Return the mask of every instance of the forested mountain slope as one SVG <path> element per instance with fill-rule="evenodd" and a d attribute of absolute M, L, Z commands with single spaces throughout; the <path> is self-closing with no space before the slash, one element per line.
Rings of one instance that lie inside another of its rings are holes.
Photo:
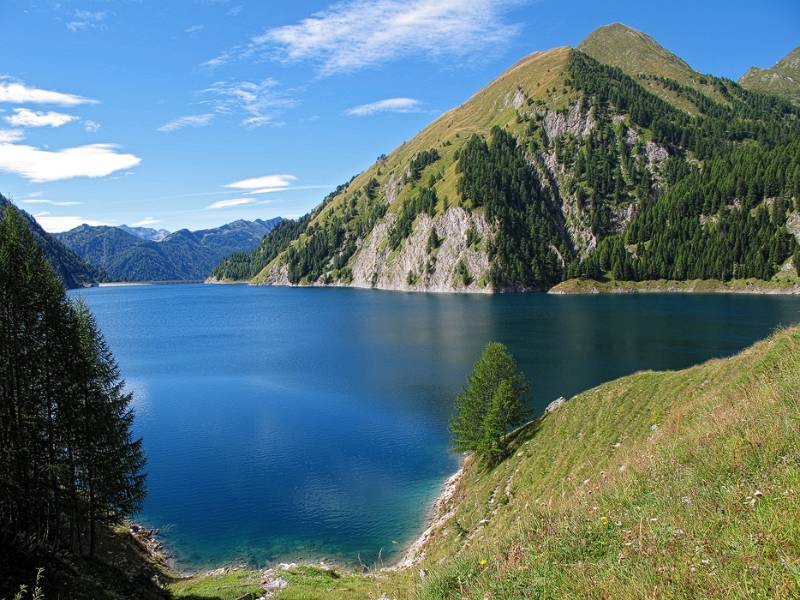
<path fill-rule="evenodd" d="M 739 84 L 750 90 L 774 94 L 800 105 L 800 46 L 792 51 L 770 68 L 764 69 L 753 67 L 739 79 Z"/>
<path fill-rule="evenodd" d="M 208 276 L 214 266 L 222 259 L 235 253 L 250 250 L 256 247 L 260 241 L 281 219 L 277 218 L 266 221 L 260 220 L 251 221 L 239 220 L 216 228 L 191 232 L 185 229 L 163 235 L 156 230 L 131 232 L 130 228 L 85 225 L 57 235 L 60 240 L 88 262 L 96 267 L 107 281 L 150 281 L 201 280 Z"/>
<path fill-rule="evenodd" d="M 32 216 L 20 209 L 21 213 L 29 227 L 36 243 L 42 249 L 66 288 L 77 288 L 95 285 L 100 273 L 52 235 L 44 231 Z M 0 194 L 0 219 L 2 219 L 5 209 L 11 203 Z"/>
<path fill-rule="evenodd" d="M 746 90 L 732 81 L 699 73 L 644 34 L 618 24 L 597 29 L 578 49 L 560 48 L 527 56 L 455 110 L 448 111 L 415 137 L 339 188 L 303 219 L 283 223 L 252 252 L 233 256 L 213 270 L 214 278 L 270 284 L 322 284 L 432 291 L 481 291 L 545 289 L 571 276 L 614 277 L 619 279 L 770 278 L 782 269 L 792 270 L 791 256 L 797 251 L 800 232 L 800 109 L 779 98 Z"/>

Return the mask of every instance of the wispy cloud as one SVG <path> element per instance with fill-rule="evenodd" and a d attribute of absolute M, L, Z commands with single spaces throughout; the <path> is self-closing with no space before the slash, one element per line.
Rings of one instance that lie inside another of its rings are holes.
<path fill-rule="evenodd" d="M 52 104 L 66 106 L 74 106 L 84 104 L 97 104 L 97 101 L 77 95 L 30 87 L 19 81 L 14 81 L 7 77 L 0 77 L 0 102 L 16 104 L 32 103 L 41 104 Z"/>
<path fill-rule="evenodd" d="M 73 32 L 83 31 L 88 29 L 105 28 L 104 22 L 107 16 L 107 12 L 100 11 L 75 10 L 72 20 L 66 23 L 66 27 Z"/>
<path fill-rule="evenodd" d="M 24 139 L 24 132 L 20 130 L 0 130 L 0 144 L 9 143 L 14 143 Z"/>
<path fill-rule="evenodd" d="M 141 162 L 140 158 L 132 154 L 118 152 L 115 144 L 94 144 L 57 150 L 42 149 L 33 146 L 9 143 L 0 143 L 0 170 L 15 173 L 34 182 L 44 182 L 60 180 L 83 176 L 92 178 L 103 177 L 115 172 L 136 166 Z"/>
<path fill-rule="evenodd" d="M 101 126 L 98 122 L 91 120 L 83 120 L 84 130 L 89 133 L 95 133 L 99 130 Z"/>
<path fill-rule="evenodd" d="M 336 4 L 295 24 L 269 29 L 249 42 L 225 52 L 204 64 L 209 67 L 215 67 L 235 59 L 256 56 L 265 56 L 285 62 L 311 61 L 317 64 L 321 75 L 353 71 L 403 57 L 416 55 L 429 58 L 448 56 L 463 56 L 504 47 L 520 30 L 520 25 L 509 23 L 504 16 L 508 8 L 521 0 L 351 0 Z"/>
<path fill-rule="evenodd" d="M 76 201 L 62 201 L 43 199 L 35 197 L 29 197 L 22 200 L 22 202 L 26 204 L 37 205 L 64 206 L 74 206 L 82 204 Z"/>
<path fill-rule="evenodd" d="M 18 127 L 44 127 L 46 126 L 55 128 L 60 127 L 77 119 L 77 117 L 67 114 L 51 111 L 47 112 L 35 111 L 25 108 L 15 108 L 13 115 L 6 116 L 5 119 L 10 125 Z"/>
<path fill-rule="evenodd" d="M 215 202 L 208 206 L 207 209 L 214 210 L 229 208 L 246 205 L 253 204 L 257 201 L 253 198 L 236 198 L 234 199 L 223 200 Z"/>
<path fill-rule="evenodd" d="M 399 97 L 386 99 L 350 108 L 345 112 L 351 116 L 366 116 L 378 113 L 392 112 L 393 113 L 415 113 L 422 112 L 421 101 L 411 98 Z"/>
<path fill-rule="evenodd" d="M 85 218 L 80 216 L 56 216 L 52 215 L 48 212 L 41 212 L 33 215 L 37 222 L 48 232 L 55 233 L 67 231 L 75 228 L 81 225 L 100 226 L 109 225 L 109 223 Z"/>
<path fill-rule="evenodd" d="M 145 218 L 132 224 L 131 227 L 144 227 L 160 223 L 160 220 L 156 219 L 153 217 L 145 217 Z"/>
<path fill-rule="evenodd" d="M 199 24 L 184 28 L 184 32 L 189 34 L 197 32 L 203 30 L 205 27 L 205 25 Z"/>
<path fill-rule="evenodd" d="M 214 113 L 205 113 L 207 114 L 190 115 L 180 117 L 157 128 L 157 131 L 162 132 L 170 132 L 189 127 L 202 127 L 208 125 L 214 117 Z"/>
<path fill-rule="evenodd" d="M 269 175 L 251 178 L 238 181 L 228 184 L 224 187 L 235 189 L 248 190 L 250 193 L 257 194 L 280 191 L 289 189 L 292 183 L 297 180 L 297 176 L 285 174 L 279 174 L 275 175 Z"/>
<path fill-rule="evenodd" d="M 259 127 L 265 125 L 279 126 L 283 123 L 276 120 L 284 111 L 295 106 L 298 102 L 279 87 L 279 83 L 270 77 L 260 82 L 238 81 L 217 81 L 200 93 L 209 98 L 206 102 L 212 106 L 215 112 L 225 114 L 238 114 L 242 116 L 241 124 L 247 127 Z"/>

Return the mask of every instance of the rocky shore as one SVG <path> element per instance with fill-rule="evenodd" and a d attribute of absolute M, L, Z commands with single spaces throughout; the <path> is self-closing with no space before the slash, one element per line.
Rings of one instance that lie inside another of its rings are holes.
<path fill-rule="evenodd" d="M 385 568 L 385 570 L 394 571 L 410 568 L 420 563 L 426 557 L 426 547 L 431 539 L 448 521 L 454 513 L 455 505 L 454 500 L 465 473 L 467 463 L 470 459 L 466 458 L 455 473 L 447 479 L 441 492 L 433 504 L 426 528 L 408 547 L 401 557 L 395 564 Z"/>

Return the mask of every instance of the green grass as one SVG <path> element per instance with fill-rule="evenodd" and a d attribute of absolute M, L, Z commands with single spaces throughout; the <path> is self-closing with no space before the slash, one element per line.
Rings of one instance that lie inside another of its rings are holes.
<path fill-rule="evenodd" d="M 187 578 L 179 579 L 170 584 L 169 589 L 175 598 L 229 600 L 236 600 L 251 593 L 254 599 L 263 595 L 263 590 L 259 571 L 244 569 L 239 570 L 213 576 L 200 575 Z"/>
<path fill-rule="evenodd" d="M 549 292 L 555 294 L 630 293 L 800 293 L 800 280 L 793 271 L 780 273 L 768 281 L 756 279 L 738 279 L 725 282 L 717 280 L 689 280 L 683 281 L 669 280 L 621 281 L 612 279 L 601 281 L 589 279 L 572 279 L 564 281 L 550 289 Z"/>

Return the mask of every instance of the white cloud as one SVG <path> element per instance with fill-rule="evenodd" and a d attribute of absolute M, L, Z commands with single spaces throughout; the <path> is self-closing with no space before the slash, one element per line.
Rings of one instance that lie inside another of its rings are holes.
<path fill-rule="evenodd" d="M 404 113 L 410 113 L 421 112 L 421 104 L 419 100 L 411 98 L 397 97 L 399 98 L 391 98 L 357 106 L 347 110 L 346 113 L 352 116 L 365 116 L 383 112 Z"/>
<path fill-rule="evenodd" d="M 75 120 L 75 116 L 52 111 L 46 112 L 35 111 L 25 108 L 14 108 L 14 115 L 6 116 L 5 119 L 10 125 L 18 127 L 42 127 L 47 126 L 55 128 L 62 126 Z"/>
<path fill-rule="evenodd" d="M 297 102 L 285 92 L 278 88 L 278 82 L 270 77 L 260 82 L 238 81 L 229 82 L 223 81 L 213 83 L 209 88 L 205 89 L 201 93 L 212 98 L 206 102 L 212 106 L 215 112 L 223 114 L 243 114 L 241 124 L 248 127 L 259 127 L 265 125 L 279 126 L 283 123 L 274 120 L 286 110 L 295 106 Z"/>
<path fill-rule="evenodd" d="M 139 221 L 132 224 L 132 227 L 143 227 L 160 223 L 160 221 L 152 217 L 146 217 Z"/>
<path fill-rule="evenodd" d="M 89 177 L 103 177 L 115 172 L 133 167 L 140 163 L 141 159 L 135 155 L 117 152 L 117 146 L 112 144 L 94 144 L 53 151 L 26 145 L 7 143 L 0 143 L 0 170 L 15 173 L 34 182 L 47 182 L 82 176 Z"/>
<path fill-rule="evenodd" d="M 76 201 L 59 201 L 53 200 L 43 199 L 36 197 L 29 197 L 22 200 L 23 203 L 37 205 L 65 206 L 74 206 L 82 204 Z"/>
<path fill-rule="evenodd" d="M 246 179 L 227 184 L 225 187 L 235 189 L 256 190 L 250 193 L 263 193 L 271 191 L 278 191 L 286 189 L 298 178 L 294 175 L 282 174 L 276 175 L 269 175 Z"/>
<path fill-rule="evenodd" d="M 210 123 L 214 116 L 211 112 L 206 114 L 190 115 L 180 117 L 157 128 L 157 131 L 162 132 L 170 132 L 188 127 L 201 127 L 206 126 Z"/>
<path fill-rule="evenodd" d="M 205 25 L 199 24 L 185 28 L 184 31 L 185 33 L 189 33 L 189 34 L 197 32 L 203 30 L 205 27 Z"/>
<path fill-rule="evenodd" d="M 88 29 L 101 28 L 105 27 L 104 22 L 107 16 L 107 12 L 99 11 L 75 10 L 72 21 L 67 22 L 66 27 L 73 32 L 83 31 Z"/>
<path fill-rule="evenodd" d="M 24 132 L 20 130 L 0 130 L 0 144 L 7 143 L 14 143 L 19 141 L 24 138 Z"/>
<path fill-rule="evenodd" d="M 246 44 L 208 61 L 208 66 L 217 66 L 234 58 L 264 55 L 286 62 L 309 61 L 318 63 L 321 75 L 352 71 L 409 55 L 437 58 L 444 56 L 465 56 L 481 51 L 491 51 L 503 46 L 520 31 L 520 26 L 508 23 L 503 17 L 506 10 L 521 0 L 350 0 L 336 4 L 295 24 L 269 29 Z"/>
<path fill-rule="evenodd" d="M 92 226 L 102 226 L 109 225 L 109 223 L 85 218 L 80 216 L 54 216 L 47 212 L 42 212 L 33 215 L 37 222 L 48 232 L 55 233 L 67 231 L 84 224 Z"/>
<path fill-rule="evenodd" d="M 89 133 L 94 133 L 99 130 L 101 126 L 98 122 L 88 119 L 83 122 L 84 126 L 84 130 Z"/>
<path fill-rule="evenodd" d="M 231 16 L 235 17 L 240 15 L 244 7 L 240 5 L 236 5 L 228 10 L 226 13 L 227 16 Z"/>
<path fill-rule="evenodd" d="M 86 98 L 81 96 L 36 88 L 28 87 L 24 83 L 16 81 L 11 81 L 7 78 L 0 77 L 0 102 L 16 104 L 32 103 L 41 104 L 51 104 L 67 106 L 74 106 L 84 104 L 98 104 L 96 100 Z"/>
<path fill-rule="evenodd" d="M 208 206 L 207 208 L 212 210 L 228 208 L 246 205 L 250 204 L 254 204 L 256 200 L 252 198 L 235 198 L 237 199 L 232 199 L 215 202 Z"/>

